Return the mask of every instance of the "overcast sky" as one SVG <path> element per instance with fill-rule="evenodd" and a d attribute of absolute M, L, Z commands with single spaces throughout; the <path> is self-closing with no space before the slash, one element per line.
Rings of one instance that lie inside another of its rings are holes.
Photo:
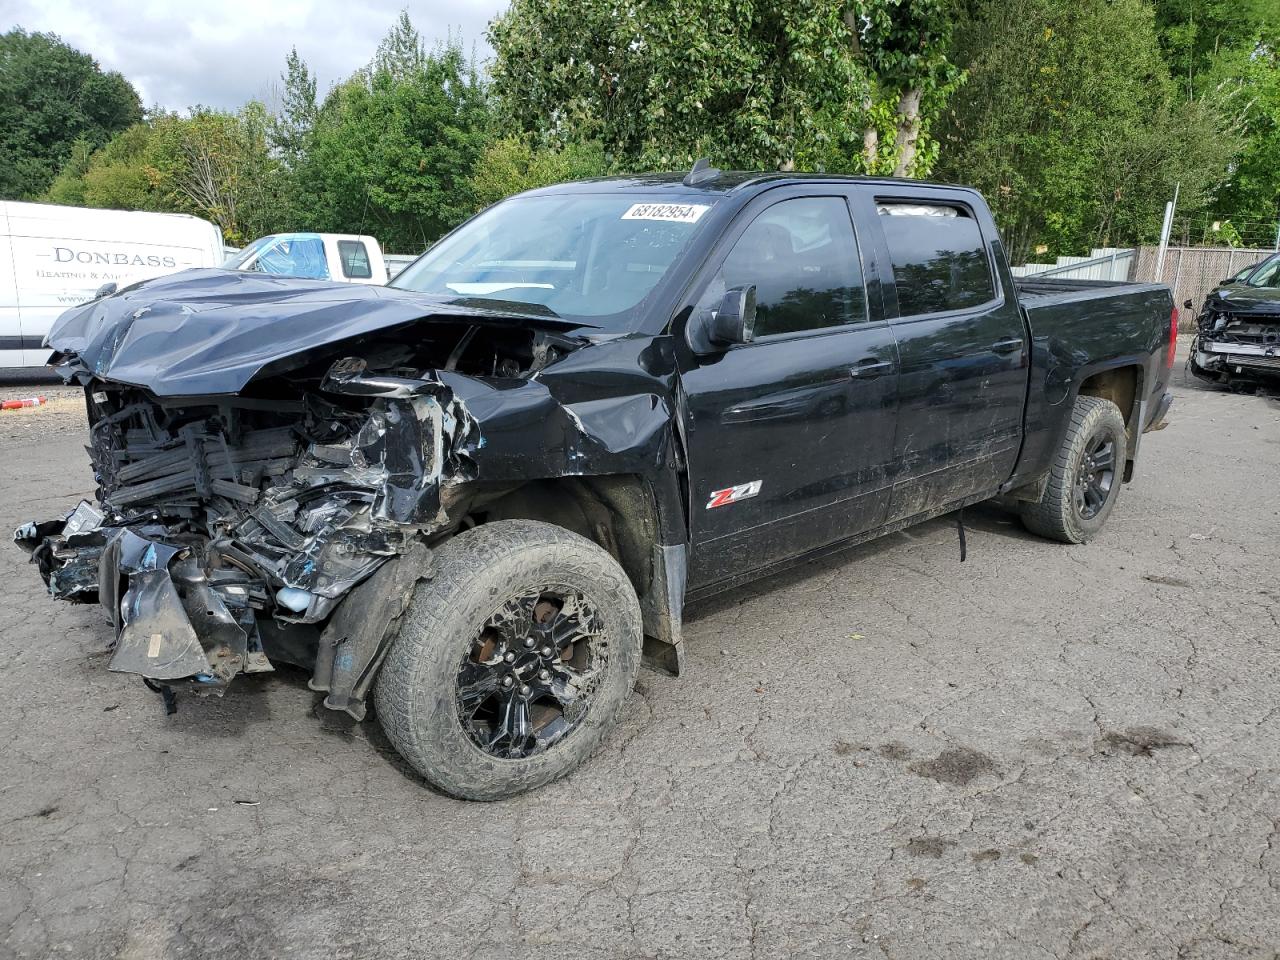
<path fill-rule="evenodd" d="M 454 30 L 482 60 L 490 55 L 483 34 L 488 21 L 507 5 L 506 0 L 450 0 L 446 3 L 416 4 L 398 0 L 268 0 L 264 2 L 219 3 L 131 0 L 0 0 L 0 31 L 19 25 L 29 31 L 54 32 L 73 46 L 94 56 L 106 70 L 119 70 L 138 90 L 145 105 L 181 109 L 196 103 L 233 109 L 251 98 L 268 99 L 293 45 L 317 76 L 320 95 L 371 59 L 377 44 L 404 8 L 428 44 Z"/>

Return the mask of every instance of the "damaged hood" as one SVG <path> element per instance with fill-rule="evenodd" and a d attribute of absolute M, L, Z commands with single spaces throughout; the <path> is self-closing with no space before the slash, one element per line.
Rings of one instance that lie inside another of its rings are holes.
<path fill-rule="evenodd" d="M 1280 315 L 1280 289 L 1251 287 L 1246 285 L 1233 285 L 1214 289 L 1206 299 L 1206 308 L 1218 312 L 1227 312 L 1240 315 Z"/>
<path fill-rule="evenodd" d="M 60 359 L 77 361 L 92 376 L 145 388 L 158 396 L 200 396 L 238 393 L 265 368 L 285 369 L 338 342 L 398 326 L 440 318 L 568 331 L 584 327 L 581 323 L 545 316 L 448 302 L 432 296 L 385 287 L 306 280 L 215 269 L 193 269 L 138 284 L 112 296 L 66 311 L 55 323 L 45 342 Z"/>

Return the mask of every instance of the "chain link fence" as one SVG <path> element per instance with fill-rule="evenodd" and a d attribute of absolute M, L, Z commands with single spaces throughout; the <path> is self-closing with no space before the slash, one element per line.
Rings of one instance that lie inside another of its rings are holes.
<path fill-rule="evenodd" d="M 1155 246 L 1144 246 L 1139 249 L 1131 279 L 1138 282 L 1163 282 L 1174 290 L 1174 301 L 1181 314 L 1181 329 L 1192 330 L 1206 295 L 1224 280 L 1273 254 L 1274 250 L 1261 248 L 1197 247 L 1172 246 L 1167 249 L 1161 277 L 1156 275 L 1156 268 L 1159 257 L 1159 248 Z M 1193 307 L 1188 311 L 1183 305 L 1189 300 Z"/>

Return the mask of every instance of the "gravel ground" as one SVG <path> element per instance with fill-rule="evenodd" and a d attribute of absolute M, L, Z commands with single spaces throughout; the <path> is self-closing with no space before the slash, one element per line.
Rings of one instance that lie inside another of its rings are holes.
<path fill-rule="evenodd" d="M 1097 542 L 1074 549 L 1033 539 L 997 510 L 970 511 L 969 562 L 959 565 L 953 520 L 945 518 L 733 594 L 701 609 L 687 628 L 689 673 L 678 680 L 645 671 L 620 727 L 586 766 L 565 781 L 507 803 L 470 805 L 433 794 L 396 759 L 374 723 L 352 725 L 323 712 L 297 672 L 238 680 L 223 701 L 184 701 L 174 717 L 135 679 L 106 672 L 108 634 L 99 609 L 53 602 L 15 549 L 0 551 L 8 595 L 0 616 L 0 957 L 633 958 L 1274 958 L 1280 955 L 1280 682 L 1275 659 L 1280 601 L 1280 402 L 1180 384 L 1170 429 L 1145 438 L 1140 472 Z M 0 416 L 0 523 L 63 512 L 91 487 L 73 400 L 52 387 L 53 406 Z"/>
<path fill-rule="evenodd" d="M 37 440 L 54 436 L 83 435 L 85 428 L 85 401 L 83 391 L 78 387 L 64 385 L 60 379 L 50 378 L 46 371 L 35 371 L 0 371 L 0 401 L 44 397 L 46 402 L 42 406 L 0 411 L 0 447 L 10 443 Z"/>

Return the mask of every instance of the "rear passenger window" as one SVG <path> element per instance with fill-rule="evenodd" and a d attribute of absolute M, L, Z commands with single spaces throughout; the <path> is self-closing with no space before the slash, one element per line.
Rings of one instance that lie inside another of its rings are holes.
<path fill-rule="evenodd" d="M 727 289 L 755 285 L 757 296 L 756 337 L 802 332 L 867 320 L 866 296 L 856 241 L 845 200 L 833 197 L 786 199 L 766 209 L 743 232 L 699 302 L 700 308 L 715 309 Z"/>
<path fill-rule="evenodd" d="M 996 296 L 988 257 L 978 224 L 969 211 L 963 207 L 881 202 L 878 208 L 893 267 L 900 313 L 904 317 L 973 308 L 989 302 Z"/>
<path fill-rule="evenodd" d="M 364 243 L 360 241 L 346 240 L 337 241 L 339 256 L 345 277 L 349 279 L 368 279 L 372 277 L 370 259 Z"/>

